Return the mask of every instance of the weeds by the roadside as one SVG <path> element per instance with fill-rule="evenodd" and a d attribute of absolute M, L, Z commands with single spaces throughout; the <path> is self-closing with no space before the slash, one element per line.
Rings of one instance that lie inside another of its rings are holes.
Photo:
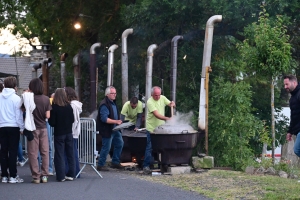
<path fill-rule="evenodd" d="M 262 167 L 265 169 L 269 169 L 267 168 L 273 167 L 277 172 L 282 171 L 286 172 L 289 176 L 291 178 L 296 178 L 300 176 L 300 171 L 298 166 L 293 165 L 291 161 L 286 159 L 282 159 L 279 161 L 275 162 L 275 164 L 273 164 L 272 158 L 266 157 L 264 158 L 249 159 L 248 161 L 247 161 L 245 166 L 252 166 L 256 168 Z"/>
<path fill-rule="evenodd" d="M 259 199 L 272 200 L 299 199 L 300 195 L 300 183 L 295 179 L 287 179 L 276 176 L 254 175 L 249 175 L 242 172 L 219 170 L 207 170 L 209 171 L 199 174 L 195 173 L 169 176 L 143 176 L 140 178 L 156 182 L 190 191 L 193 191 L 206 196 L 217 200 L 218 199 Z"/>

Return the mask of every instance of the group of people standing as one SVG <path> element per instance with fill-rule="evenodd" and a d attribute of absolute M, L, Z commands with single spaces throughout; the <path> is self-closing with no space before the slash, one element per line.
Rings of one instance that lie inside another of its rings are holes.
<path fill-rule="evenodd" d="M 80 169 L 78 157 L 78 139 L 80 132 L 80 114 L 82 111 L 82 103 L 78 101 L 78 98 L 74 89 L 70 87 L 61 88 L 57 88 L 54 94 L 49 98 L 43 94 L 44 90 L 42 81 L 38 78 L 31 80 L 28 90 L 23 93 L 20 98 L 17 94 L 17 82 L 15 77 L 7 77 L 4 81 L 4 86 L 3 90 L 0 94 L 0 140 L 1 148 L 0 153 L 1 173 L 2 183 L 20 183 L 24 181 L 17 174 L 17 154 L 19 145 L 20 135 L 24 134 L 27 138 L 27 147 L 29 164 L 32 176 L 32 183 L 47 183 L 49 174 L 51 176 L 53 171 L 49 172 L 49 165 L 51 169 L 52 157 L 49 153 L 49 148 L 51 149 L 52 137 L 50 131 L 50 126 L 54 128 L 54 146 L 55 150 L 54 159 L 54 163 L 56 174 L 56 180 L 60 182 L 67 180 L 74 180 Z M 97 122 L 99 125 L 99 132 L 102 137 L 102 146 L 98 163 L 97 170 L 102 171 L 107 171 L 110 169 L 105 165 L 108 154 L 113 144 L 113 152 L 110 168 L 123 169 L 123 167 L 120 163 L 120 157 L 124 144 L 120 130 L 113 131 L 114 127 L 121 124 L 126 120 L 131 121 L 134 125 L 130 129 L 135 130 L 141 128 L 143 108 L 142 104 L 137 97 L 134 97 L 123 105 L 120 113 L 116 104 L 116 89 L 112 86 L 108 86 L 105 91 L 105 98 L 100 102 L 98 112 Z M 144 173 L 148 174 L 152 172 L 149 167 L 151 162 L 152 156 L 151 133 L 158 126 L 163 124 L 171 118 L 165 116 L 165 106 L 175 106 L 174 102 L 169 100 L 161 94 L 161 88 L 156 86 L 151 89 L 151 96 L 147 102 L 147 111 L 146 126 L 147 142 L 143 167 Z M 40 162 L 38 156 L 42 157 Z"/>
<path fill-rule="evenodd" d="M 54 128 L 54 149 L 55 147 L 54 162 L 57 181 L 74 180 L 80 169 L 79 164 L 77 147 L 78 137 L 80 133 L 80 118 L 79 116 L 82 111 L 82 103 L 78 101 L 77 96 L 73 88 L 69 87 L 63 88 L 57 88 L 54 94 L 50 99 L 43 94 L 44 90 L 42 81 L 38 78 L 33 79 L 30 81 L 28 90 L 23 93 L 21 97 L 16 94 L 17 90 L 17 81 L 15 77 L 7 77 L 4 81 L 4 87 L 0 95 L 0 140 L 1 148 L 0 153 L 1 173 L 2 183 L 20 183 L 24 181 L 17 174 L 17 155 L 19 144 L 20 134 L 24 134 L 27 138 L 27 147 L 29 164 L 32 176 L 32 183 L 48 182 L 48 176 L 53 174 L 49 170 L 52 166 L 52 158 L 49 151 L 52 145 L 52 136 L 50 132 L 50 126 Z M 38 158 L 40 154 L 41 158 L 41 164 Z"/>
<path fill-rule="evenodd" d="M 124 120 L 128 120 L 136 125 L 130 129 L 136 130 L 140 128 L 143 110 L 141 102 L 135 96 L 129 101 L 124 104 L 120 115 L 116 103 L 116 97 L 117 93 L 115 88 L 112 86 L 108 86 L 105 91 L 105 98 L 100 103 L 98 111 L 97 123 L 99 124 L 99 133 L 102 137 L 102 146 L 97 168 L 98 171 L 108 171 L 109 169 L 105 164 L 107 156 L 113 144 L 113 152 L 112 161 L 110 167 L 113 168 L 122 169 L 123 167 L 120 163 L 120 157 L 124 143 L 122 137 L 120 130 L 113 131 L 114 127 L 121 124 Z M 150 166 L 152 158 L 152 153 L 151 134 L 157 126 L 164 124 L 166 120 L 170 120 L 171 118 L 165 116 L 165 106 L 175 107 L 175 103 L 167 99 L 165 96 L 161 95 L 161 88 L 155 85 L 151 90 L 151 96 L 147 102 L 147 111 L 146 126 L 147 142 L 144 159 L 143 170 L 145 174 L 151 174 Z"/>

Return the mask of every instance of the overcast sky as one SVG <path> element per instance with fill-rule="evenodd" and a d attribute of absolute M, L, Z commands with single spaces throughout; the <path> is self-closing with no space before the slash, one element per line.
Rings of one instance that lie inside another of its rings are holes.
<path fill-rule="evenodd" d="M 12 34 L 11 33 L 8 28 L 4 29 L 0 29 L 0 53 L 3 54 L 8 54 L 10 55 L 14 53 L 14 51 L 20 51 L 20 50 L 27 53 L 32 49 L 30 45 L 29 44 L 28 40 L 24 38 L 20 38 L 20 36 L 15 36 Z"/>

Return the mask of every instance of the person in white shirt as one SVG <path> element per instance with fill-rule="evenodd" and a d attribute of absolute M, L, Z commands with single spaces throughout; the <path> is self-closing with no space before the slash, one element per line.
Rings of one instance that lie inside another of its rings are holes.
<path fill-rule="evenodd" d="M 23 113 L 21 109 L 21 98 L 16 94 L 17 82 L 15 77 L 10 76 L 4 79 L 4 88 L 0 94 L 0 140 L 1 148 L 0 155 L 1 159 L 2 183 L 20 183 L 24 180 L 18 177 L 17 173 L 17 163 L 16 165 L 18 146 L 19 146 L 20 132 L 22 135 L 24 128 Z"/>

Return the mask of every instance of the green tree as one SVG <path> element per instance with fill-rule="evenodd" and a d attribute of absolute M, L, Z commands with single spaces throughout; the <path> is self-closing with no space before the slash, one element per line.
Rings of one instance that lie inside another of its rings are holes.
<path fill-rule="evenodd" d="M 217 78 L 217 81 L 212 85 L 210 97 L 212 95 L 209 106 L 210 107 L 209 116 L 209 125 L 210 129 L 209 140 L 209 151 L 214 157 L 216 166 L 231 166 L 236 169 L 242 169 L 246 163 L 244 162 L 254 157 L 254 152 L 249 143 L 250 140 L 257 135 L 264 136 L 264 127 L 262 122 L 251 114 L 252 109 L 251 101 L 252 97 L 252 93 L 250 90 L 250 85 L 244 81 L 239 81 L 235 83 L 232 83 L 221 78 Z"/>
<path fill-rule="evenodd" d="M 250 68 L 252 72 L 264 77 L 264 79 L 270 83 L 271 87 L 271 109 L 272 123 L 271 127 L 272 133 L 272 156 L 274 161 L 275 139 L 275 120 L 274 97 L 274 86 L 275 82 L 280 74 L 287 71 L 292 67 L 291 62 L 292 58 L 291 49 L 291 45 L 289 42 L 289 35 L 287 35 L 287 28 L 283 24 L 283 20 L 281 16 L 277 16 L 277 20 L 273 21 L 269 20 L 269 15 L 263 7 L 263 10 L 260 14 L 258 22 L 254 22 L 254 23 L 245 28 L 245 35 L 248 39 L 244 40 L 242 44 L 238 46 L 245 65 Z M 265 153 L 263 151 L 263 156 Z"/>

